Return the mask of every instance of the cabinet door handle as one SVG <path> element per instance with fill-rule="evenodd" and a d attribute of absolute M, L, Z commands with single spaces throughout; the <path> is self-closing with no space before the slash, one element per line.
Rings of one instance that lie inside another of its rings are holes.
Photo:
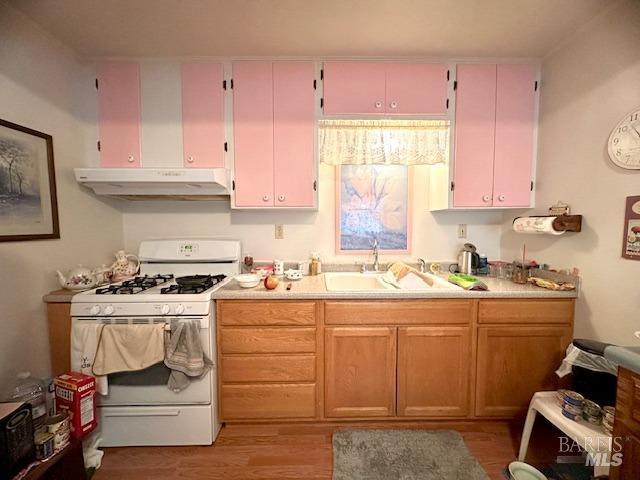
<path fill-rule="evenodd" d="M 134 161 L 134 156 L 132 155 L 128 155 L 127 160 L 129 163 L 133 163 Z"/>
<path fill-rule="evenodd" d="M 264 195 L 262 198 L 265 202 L 269 200 L 269 195 Z"/>
<path fill-rule="evenodd" d="M 279 201 L 282 202 L 285 200 L 285 195 L 279 195 L 278 198 Z"/>
<path fill-rule="evenodd" d="M 489 195 L 484 195 L 482 198 L 483 202 L 488 203 L 490 200 L 491 199 Z"/>
<path fill-rule="evenodd" d="M 187 158 L 187 162 L 189 163 L 193 163 L 194 161 L 194 157 L 191 155 L 190 154 Z"/>
<path fill-rule="evenodd" d="M 376 109 L 380 109 L 382 106 L 382 102 L 380 101 L 376 101 L 375 104 L 374 103 Z"/>
<path fill-rule="evenodd" d="M 394 108 L 393 109 L 397 108 L 397 104 L 398 106 L 397 102 L 393 101 L 390 104 L 390 108 Z"/>
<path fill-rule="evenodd" d="M 498 199 L 501 203 L 502 202 L 505 200 L 505 196 L 504 194 L 500 194 L 498 197 Z"/>

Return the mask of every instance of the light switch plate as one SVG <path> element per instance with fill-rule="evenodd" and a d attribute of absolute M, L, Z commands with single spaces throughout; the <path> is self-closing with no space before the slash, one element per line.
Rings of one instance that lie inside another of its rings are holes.
<path fill-rule="evenodd" d="M 275 227 L 275 239 L 284 239 L 284 226 L 281 224 L 276 224 Z"/>
<path fill-rule="evenodd" d="M 467 238 L 467 225 L 465 224 L 459 224 L 458 227 L 458 237 L 459 239 L 463 239 Z"/>

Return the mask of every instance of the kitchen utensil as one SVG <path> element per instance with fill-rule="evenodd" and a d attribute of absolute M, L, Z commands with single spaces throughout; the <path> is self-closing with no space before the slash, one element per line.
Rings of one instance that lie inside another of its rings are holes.
<path fill-rule="evenodd" d="M 286 290 L 289 291 L 291 290 L 292 286 L 291 282 L 290 284 L 289 282 L 286 287 Z"/>
<path fill-rule="evenodd" d="M 546 476 L 532 466 L 522 462 L 515 461 L 510 463 L 508 467 L 509 472 L 512 480 L 548 480 Z"/>
<path fill-rule="evenodd" d="M 275 275 L 283 275 L 284 271 L 284 262 L 281 260 L 274 260 L 273 264 L 274 272 Z"/>
<path fill-rule="evenodd" d="M 97 279 L 93 272 L 88 268 L 79 265 L 70 271 L 65 275 L 58 271 L 56 271 L 60 285 L 65 289 L 74 290 L 85 290 L 93 288 L 97 285 Z"/>
<path fill-rule="evenodd" d="M 476 248 L 473 244 L 465 243 L 462 250 L 458 253 L 458 261 L 456 269 L 454 273 L 475 274 L 479 266 L 480 258 L 479 254 L 476 252 Z"/>
<path fill-rule="evenodd" d="M 242 274 L 235 277 L 235 279 L 239 285 L 243 288 L 252 288 L 256 286 L 260 283 L 261 279 L 260 275 L 254 274 Z"/>
<path fill-rule="evenodd" d="M 112 281 L 116 282 L 124 280 L 133 276 L 138 272 L 140 266 L 140 262 L 137 256 L 133 254 L 128 254 L 123 250 L 119 250 L 114 254 L 116 259 L 114 263 L 110 267 L 113 273 Z"/>
<path fill-rule="evenodd" d="M 300 280 L 303 276 L 302 271 L 290 269 L 285 272 L 284 271 L 284 276 L 289 280 Z"/>
<path fill-rule="evenodd" d="M 189 276 L 183 276 L 175 278 L 176 283 L 182 287 L 192 287 L 201 285 L 211 279 L 211 275 L 191 275 Z"/>

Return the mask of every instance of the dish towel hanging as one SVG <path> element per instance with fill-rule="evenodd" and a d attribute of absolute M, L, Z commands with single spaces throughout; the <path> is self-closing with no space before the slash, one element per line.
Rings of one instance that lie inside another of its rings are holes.
<path fill-rule="evenodd" d="M 104 324 L 98 322 L 84 323 L 74 323 L 72 327 L 71 336 L 71 341 L 70 364 L 71 370 L 96 377 L 96 390 L 100 395 L 108 395 L 108 381 L 107 376 L 97 375 L 93 374 L 93 365 L 101 332 Z"/>
<path fill-rule="evenodd" d="M 121 372 L 142 370 L 162 361 L 164 357 L 164 323 L 156 324 L 106 324 L 102 329 L 93 366 L 93 372 L 97 375 L 104 375 Z"/>
<path fill-rule="evenodd" d="M 212 367 L 212 362 L 204 353 L 200 336 L 199 322 L 195 320 L 181 321 L 174 319 L 171 323 L 170 333 L 166 332 L 165 344 L 166 350 L 164 363 L 172 371 L 168 383 L 168 387 L 178 393 L 188 387 L 192 379 L 201 377 Z"/>

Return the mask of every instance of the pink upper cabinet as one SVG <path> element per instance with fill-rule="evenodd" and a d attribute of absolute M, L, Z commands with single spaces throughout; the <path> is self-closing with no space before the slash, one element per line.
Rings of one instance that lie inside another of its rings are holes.
<path fill-rule="evenodd" d="M 224 112 L 223 81 L 223 66 L 219 64 L 194 63 L 182 65 L 182 109 L 184 166 L 192 168 L 211 168 L 224 166 Z"/>
<path fill-rule="evenodd" d="M 125 168 L 141 166 L 140 89 L 140 78 L 139 65 L 134 63 L 105 63 L 98 65 L 97 69 L 98 89 L 98 111 L 100 143 L 100 163 L 102 167 L 112 167 Z"/>
<path fill-rule="evenodd" d="M 391 114 L 420 115 L 437 115 L 446 114 L 447 84 L 447 66 L 440 64 L 386 63 L 386 113 Z"/>
<path fill-rule="evenodd" d="M 495 122 L 496 78 L 496 65 L 483 65 L 470 64 L 457 66 L 457 86 L 455 137 L 455 147 L 453 207 L 483 207 L 492 205 Z"/>
<path fill-rule="evenodd" d="M 314 183 L 316 177 L 314 148 L 315 128 L 314 99 L 314 67 L 312 63 L 292 62 L 288 63 L 276 62 L 273 66 L 273 88 L 274 168 L 274 194 L 276 207 L 313 207 L 315 198 Z"/>
<path fill-rule="evenodd" d="M 385 65 L 380 63 L 356 62 L 328 62 L 323 65 L 324 75 L 324 111 L 325 115 L 354 114 L 383 114 L 385 110 Z"/>
<path fill-rule="evenodd" d="M 274 205 L 273 190 L 274 183 L 273 142 L 273 99 L 272 66 L 271 62 L 238 62 L 233 64 L 234 138 L 235 203 L 236 207 L 265 207 Z"/>
<path fill-rule="evenodd" d="M 493 198 L 493 206 L 530 206 L 534 142 L 535 70 L 531 65 L 513 65 L 497 65 L 497 84 L 494 177 Z"/>

